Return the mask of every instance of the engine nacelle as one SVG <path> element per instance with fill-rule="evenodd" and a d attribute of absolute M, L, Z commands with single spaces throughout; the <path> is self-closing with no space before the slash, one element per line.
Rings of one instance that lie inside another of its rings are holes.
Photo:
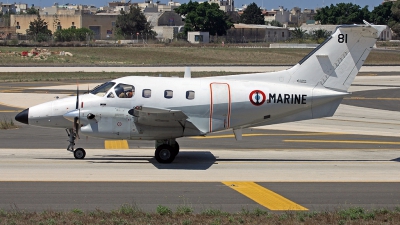
<path fill-rule="evenodd" d="M 118 139 L 130 139 L 132 128 L 134 125 L 133 120 L 133 116 L 128 113 L 129 109 L 124 108 L 108 107 L 94 107 L 92 108 L 80 109 L 79 116 L 80 122 L 83 126 L 81 128 L 81 133 L 90 136 L 105 138 Z"/>
<path fill-rule="evenodd" d="M 165 139 L 181 137 L 183 136 L 183 127 L 157 127 L 145 125 L 136 122 L 132 109 L 112 107 L 93 107 L 71 111 L 63 116 L 72 122 L 75 117 L 79 117 L 81 126 L 80 133 L 84 135 L 109 139 L 125 139 L 146 140 Z"/>

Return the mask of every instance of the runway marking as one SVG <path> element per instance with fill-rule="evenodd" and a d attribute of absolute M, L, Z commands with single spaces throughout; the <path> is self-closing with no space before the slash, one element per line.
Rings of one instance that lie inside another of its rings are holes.
<path fill-rule="evenodd" d="M 17 106 L 15 106 L 11 105 L 0 102 L 0 105 L 9 107 L 14 108 L 21 109 L 25 109 Z"/>
<path fill-rule="evenodd" d="M 20 110 L 0 110 L 0 113 L 5 113 L 16 112 L 20 112 Z"/>
<path fill-rule="evenodd" d="M 350 98 L 345 98 L 343 99 L 350 100 L 391 100 L 400 101 L 400 98 L 379 98 L 381 97 L 374 98 L 358 97 L 348 97 Z"/>
<path fill-rule="evenodd" d="M 283 142 L 289 142 L 308 143 L 336 143 L 355 144 L 373 144 L 390 145 L 400 145 L 400 142 L 394 142 L 376 141 L 366 141 L 348 140 L 283 140 Z"/>
<path fill-rule="evenodd" d="M 105 149 L 129 149 L 129 146 L 127 141 L 125 140 L 105 140 Z"/>
<path fill-rule="evenodd" d="M 342 135 L 342 133 L 324 133 L 320 132 L 322 133 L 313 133 L 295 134 L 244 134 L 241 136 L 247 137 L 266 136 L 316 136 L 335 135 Z M 226 138 L 232 138 L 236 137 L 232 134 L 228 134 L 226 135 L 222 135 L 204 136 L 190 137 L 188 138 L 197 139 L 207 139 Z"/>
<path fill-rule="evenodd" d="M 259 185 L 253 182 L 238 182 L 223 182 L 222 183 L 240 193 L 251 199 L 261 205 L 271 210 L 308 210 L 308 209 L 278 194 Z"/>

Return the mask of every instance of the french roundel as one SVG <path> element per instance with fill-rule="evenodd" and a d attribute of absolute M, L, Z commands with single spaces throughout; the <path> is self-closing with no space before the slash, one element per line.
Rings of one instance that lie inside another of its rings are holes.
<path fill-rule="evenodd" d="M 250 102 L 254 105 L 256 106 L 260 106 L 265 102 L 266 98 L 266 96 L 264 92 L 260 90 L 254 90 L 250 93 L 249 98 Z"/>

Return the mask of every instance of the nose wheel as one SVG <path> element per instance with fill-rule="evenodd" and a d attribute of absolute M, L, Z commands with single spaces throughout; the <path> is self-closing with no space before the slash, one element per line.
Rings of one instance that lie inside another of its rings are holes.
<path fill-rule="evenodd" d="M 73 152 L 75 159 L 84 159 L 86 155 L 86 154 L 85 150 L 82 148 L 78 148 Z"/>
<path fill-rule="evenodd" d="M 66 129 L 67 135 L 68 133 L 69 141 L 68 139 L 69 144 L 67 148 L 67 150 L 73 152 L 75 159 L 84 159 L 86 155 L 86 153 L 84 149 L 82 148 L 78 148 L 74 150 L 75 142 L 75 140 L 77 136 L 76 131 L 75 133 L 74 129 Z"/>

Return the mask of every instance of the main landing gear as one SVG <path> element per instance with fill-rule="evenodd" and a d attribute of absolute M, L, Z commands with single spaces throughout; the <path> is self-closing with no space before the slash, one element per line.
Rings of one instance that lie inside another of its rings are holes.
<path fill-rule="evenodd" d="M 86 155 L 86 153 L 84 149 L 82 148 L 78 148 L 74 150 L 75 142 L 75 140 L 77 136 L 76 131 L 75 133 L 74 129 L 70 128 L 71 129 L 66 129 L 67 135 L 68 133 L 69 140 L 69 144 L 67 148 L 67 150 L 73 152 L 75 159 L 84 159 Z"/>
<path fill-rule="evenodd" d="M 179 144 L 174 140 L 176 139 L 167 139 L 165 140 L 156 140 L 156 144 L 155 157 L 158 162 L 164 164 L 173 162 L 173 161 L 178 154 L 179 152 Z"/>

